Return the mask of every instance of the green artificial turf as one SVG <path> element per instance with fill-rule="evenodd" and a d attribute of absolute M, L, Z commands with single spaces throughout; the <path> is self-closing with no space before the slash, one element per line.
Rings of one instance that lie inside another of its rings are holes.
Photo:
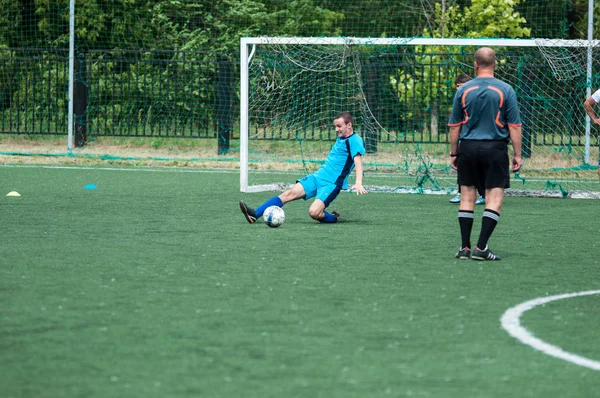
<path fill-rule="evenodd" d="M 285 205 L 286 223 L 278 229 L 246 224 L 237 204 L 241 198 L 254 207 L 275 193 L 240 194 L 237 173 L 185 169 L 0 167 L 0 397 L 502 397 L 587 398 L 597 395 L 600 372 L 546 355 L 517 341 L 501 327 L 500 318 L 508 308 L 537 297 L 599 289 L 598 200 L 507 198 L 489 247 L 504 260 L 493 263 L 458 260 L 453 257 L 460 244 L 456 207 L 446 195 L 342 194 L 331 205 L 342 213 L 341 223 L 324 225 L 308 218 L 309 202 L 299 201 Z M 546 304 L 524 313 L 520 322 L 537 337 L 576 354 L 600 362 L 599 316 L 600 295 L 591 295 Z M 477 206 L 473 238 L 476 242 L 483 206 Z M 10 191 L 20 192 L 20 197 L 4 196 Z"/>

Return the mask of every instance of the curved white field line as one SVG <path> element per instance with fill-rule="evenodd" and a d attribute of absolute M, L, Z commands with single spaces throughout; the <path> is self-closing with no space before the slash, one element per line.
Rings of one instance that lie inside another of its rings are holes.
<path fill-rule="evenodd" d="M 537 338 L 525 328 L 520 325 L 520 316 L 525 312 L 537 306 L 550 302 L 568 298 L 591 295 L 600 294 L 600 290 L 587 291 L 537 298 L 520 304 L 507 310 L 501 318 L 502 327 L 512 336 L 523 343 L 528 345 L 548 355 L 568 361 L 577 365 L 600 371 L 600 362 L 576 355 L 565 351 L 559 347 L 547 343 Z"/>

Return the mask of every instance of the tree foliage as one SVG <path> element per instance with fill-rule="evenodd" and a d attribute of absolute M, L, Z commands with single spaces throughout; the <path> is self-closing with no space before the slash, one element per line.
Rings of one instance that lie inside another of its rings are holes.
<path fill-rule="evenodd" d="M 295 0 L 284 2 L 277 0 L 225 0 L 203 1 L 181 0 L 88 0 L 76 2 L 76 46 L 81 49 L 126 50 L 156 50 L 237 51 L 240 37 L 264 35 L 266 31 L 271 35 L 300 36 L 329 36 L 341 34 L 342 13 L 316 6 L 315 0 Z M 42 47 L 68 48 L 69 36 L 69 0 L 0 0 L 0 25 L 9 28 L 0 30 L 0 45 L 11 47 Z"/>
<path fill-rule="evenodd" d="M 587 33 L 587 0 L 284 0 L 76 0 L 75 44 L 77 53 L 98 61 L 90 68 L 92 77 L 98 79 L 94 101 L 101 101 L 100 94 L 109 101 L 118 96 L 112 92 L 124 82 L 145 82 L 146 88 L 138 88 L 128 106 L 136 107 L 151 103 L 152 109 L 135 109 L 140 115 L 156 114 L 162 98 L 176 97 L 182 93 L 210 107 L 211 86 L 217 57 L 226 55 L 232 61 L 237 59 L 240 37 L 260 36 L 461 37 L 542 37 L 546 35 L 559 35 L 569 27 L 572 38 L 583 38 Z M 52 87 L 47 90 L 35 90 L 30 93 L 34 103 L 41 104 L 53 97 L 66 98 L 65 90 L 68 85 L 64 59 L 69 45 L 69 0 L 0 0 L 0 92 L 0 111 L 16 104 L 21 97 L 15 88 L 23 87 L 35 80 L 37 87 Z M 457 71 L 451 68 L 430 67 L 442 61 L 435 55 L 444 48 L 414 48 L 417 55 L 415 65 L 398 71 L 386 69 L 384 74 L 395 91 L 387 95 L 398 97 L 402 109 L 409 109 L 407 98 L 416 98 L 418 108 L 443 112 L 437 99 L 449 97 L 453 91 L 452 79 Z M 551 12 L 561 16 L 559 23 L 539 24 L 540 12 Z M 201 74 L 185 66 L 189 56 L 181 53 L 191 54 L 199 64 L 206 65 Z M 35 57 L 46 59 L 43 67 L 52 69 L 42 73 L 27 74 L 27 67 L 33 70 L 43 63 L 29 56 L 35 47 Z M 189 82 L 186 86 L 171 89 L 161 83 L 170 81 Z M 25 66 L 11 61 L 18 52 L 21 60 L 33 59 Z M 595 20 L 595 38 L 600 32 L 600 15 Z M 165 105 L 164 115 L 175 113 Z M 203 92 L 192 87 L 204 86 Z M 182 99 L 181 109 L 187 105 Z M 600 13 L 600 3 L 595 9 Z"/>
<path fill-rule="evenodd" d="M 472 0 L 471 5 L 463 7 L 457 6 L 450 6 L 444 14 L 440 3 L 436 3 L 435 10 L 439 21 L 438 26 L 433 32 L 425 31 L 425 36 L 440 37 L 492 38 L 521 38 L 530 36 L 531 30 L 524 26 L 526 21 L 515 8 L 522 0 Z"/>
<path fill-rule="evenodd" d="M 571 15 L 574 22 L 572 28 L 573 36 L 579 37 L 587 39 L 588 33 L 588 12 L 589 6 L 588 4 L 589 0 L 575 0 L 572 9 Z M 600 2 L 597 0 L 594 2 L 593 23 L 593 38 L 597 40 L 600 36 Z"/>
<path fill-rule="evenodd" d="M 394 0 L 213 0 L 209 1 L 181 0 L 77 0 L 76 5 L 76 40 L 78 48 L 114 50 L 137 49 L 190 49 L 206 51 L 237 51 L 240 37 L 261 35 L 278 36 L 340 36 L 405 37 L 428 35 L 435 37 L 555 37 L 568 30 L 571 38 L 585 38 L 587 34 L 587 0 Z M 0 47 L 68 48 L 69 22 L 69 0 L 0 0 Z M 562 19 L 543 24 L 540 15 L 546 13 L 562 15 Z M 600 4 L 596 4 L 595 34 L 600 34 Z"/>
<path fill-rule="evenodd" d="M 530 34 L 530 30 L 523 26 L 526 21 L 514 8 L 521 0 L 472 0 L 471 4 L 466 6 L 455 5 L 449 5 L 442 0 L 434 5 L 435 12 L 432 27 L 424 30 L 424 37 L 451 38 L 461 37 L 474 38 L 492 38 L 496 37 L 515 38 L 525 37 Z M 431 112 L 431 131 L 437 133 L 437 120 L 439 112 L 446 112 L 447 104 L 444 108 L 439 98 L 450 98 L 454 89 L 453 80 L 457 73 L 468 72 L 457 70 L 454 65 L 443 65 L 443 55 L 449 50 L 442 46 L 416 46 L 415 51 L 415 67 L 410 70 L 398 70 L 398 76 L 390 76 L 390 83 L 397 93 L 398 97 L 401 102 L 406 98 L 417 98 L 420 103 L 419 109 L 428 108 Z M 405 118 L 413 117 L 411 113 L 406 113 Z"/>

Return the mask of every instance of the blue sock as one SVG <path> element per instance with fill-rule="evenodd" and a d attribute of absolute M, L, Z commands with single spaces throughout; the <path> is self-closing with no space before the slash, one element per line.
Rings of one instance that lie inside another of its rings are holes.
<path fill-rule="evenodd" d="M 337 221 L 337 217 L 325 211 L 324 212 L 324 218 L 319 222 L 324 223 L 336 223 Z"/>
<path fill-rule="evenodd" d="M 262 216 L 264 212 L 267 208 L 271 206 L 275 206 L 282 207 L 283 203 L 279 197 L 277 196 L 276 196 L 269 199 L 261 205 L 255 210 L 255 215 L 257 218 Z"/>

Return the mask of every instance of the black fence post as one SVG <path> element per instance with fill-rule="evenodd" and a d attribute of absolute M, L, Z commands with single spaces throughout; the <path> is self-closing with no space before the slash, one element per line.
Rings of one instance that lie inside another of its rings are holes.
<path fill-rule="evenodd" d="M 87 85 L 86 87 L 87 78 L 85 56 L 82 52 L 78 56 L 74 78 L 74 99 L 73 110 L 75 118 L 75 147 L 83 147 L 89 140 L 87 133 L 87 116 L 86 112 L 87 102 Z"/>
<path fill-rule="evenodd" d="M 230 137 L 233 127 L 233 119 L 232 110 L 234 101 L 233 97 L 235 94 L 232 86 L 233 78 L 233 66 L 226 55 L 222 55 L 219 60 L 217 70 L 215 76 L 215 109 L 218 144 L 218 154 L 226 154 L 230 152 Z"/>

